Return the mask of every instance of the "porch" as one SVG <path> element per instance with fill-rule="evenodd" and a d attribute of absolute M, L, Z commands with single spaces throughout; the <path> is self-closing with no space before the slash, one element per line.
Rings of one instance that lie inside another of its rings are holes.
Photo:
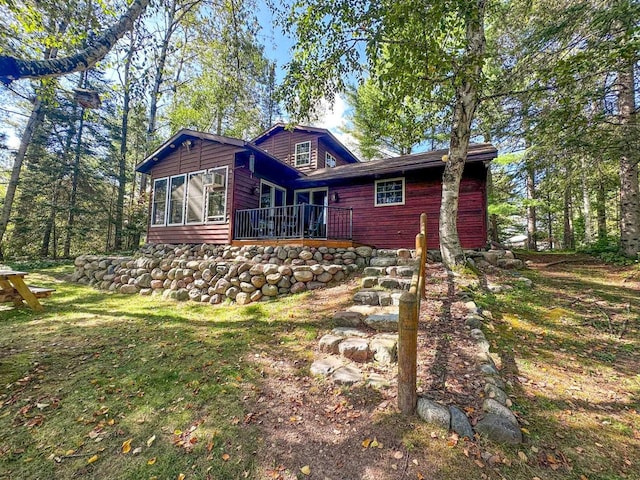
<path fill-rule="evenodd" d="M 235 212 L 232 245 L 260 244 L 279 245 L 323 246 L 338 248 L 353 246 L 352 238 L 353 230 L 353 213 L 351 208 L 332 207 L 321 205 L 304 204 L 241 210 Z"/>

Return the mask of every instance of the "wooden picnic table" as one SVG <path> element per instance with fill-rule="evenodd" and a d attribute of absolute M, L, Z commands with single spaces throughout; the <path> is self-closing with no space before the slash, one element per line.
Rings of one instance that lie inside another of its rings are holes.
<path fill-rule="evenodd" d="M 0 270 L 0 302 L 5 302 L 12 301 L 15 306 L 21 306 L 25 301 L 31 309 L 42 312 L 43 308 L 38 299 L 39 298 L 50 296 L 54 289 L 52 289 L 25 285 L 24 278 L 27 274 L 26 272 L 7 270 Z"/>

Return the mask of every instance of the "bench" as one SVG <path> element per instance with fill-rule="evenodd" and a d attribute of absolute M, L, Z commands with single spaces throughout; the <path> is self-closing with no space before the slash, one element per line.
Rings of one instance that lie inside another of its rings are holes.
<path fill-rule="evenodd" d="M 9 302 L 13 302 L 16 300 L 22 300 L 22 297 L 15 288 L 0 288 L 0 303 Z M 45 298 L 50 297 L 53 292 L 55 292 L 55 289 L 36 286 L 28 285 L 29 290 L 33 293 L 36 298 Z"/>

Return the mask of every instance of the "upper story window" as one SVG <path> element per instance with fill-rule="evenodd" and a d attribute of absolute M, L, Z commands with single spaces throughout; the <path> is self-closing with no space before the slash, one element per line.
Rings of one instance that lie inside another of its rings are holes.
<path fill-rule="evenodd" d="M 325 166 L 328 168 L 332 168 L 336 166 L 336 159 L 333 155 L 328 152 L 326 152 L 325 159 Z"/>
<path fill-rule="evenodd" d="M 405 179 L 403 178 L 399 178 L 380 180 L 375 181 L 375 206 L 403 205 L 405 202 Z"/>
<path fill-rule="evenodd" d="M 311 144 L 310 140 L 305 142 L 295 144 L 295 166 L 300 166 L 309 165 L 311 162 Z"/>

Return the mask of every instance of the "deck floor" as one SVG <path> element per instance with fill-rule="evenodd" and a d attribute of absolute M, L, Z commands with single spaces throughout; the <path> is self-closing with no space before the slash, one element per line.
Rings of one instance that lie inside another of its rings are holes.
<path fill-rule="evenodd" d="M 314 239 L 305 238 L 303 239 L 266 239 L 244 240 L 233 240 L 231 243 L 232 246 L 244 246 L 248 245 L 269 246 L 306 246 L 310 247 L 345 248 L 360 246 L 362 244 L 348 240 L 336 240 Z"/>

